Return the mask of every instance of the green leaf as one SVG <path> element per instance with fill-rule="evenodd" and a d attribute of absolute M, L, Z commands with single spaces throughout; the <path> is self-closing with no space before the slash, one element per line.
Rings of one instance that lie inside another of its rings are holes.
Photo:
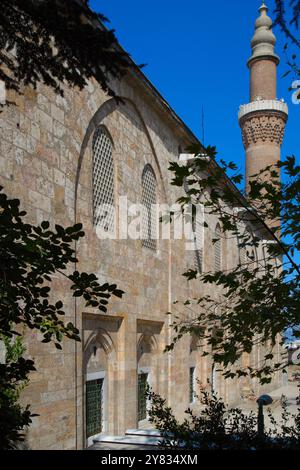
<path fill-rule="evenodd" d="M 50 227 L 50 223 L 48 221 L 44 221 L 41 223 L 41 227 L 45 230 L 46 230 Z"/>

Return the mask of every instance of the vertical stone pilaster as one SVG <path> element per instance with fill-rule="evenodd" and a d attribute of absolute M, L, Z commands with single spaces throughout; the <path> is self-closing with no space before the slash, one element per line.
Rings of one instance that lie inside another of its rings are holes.
<path fill-rule="evenodd" d="M 127 428 L 137 428 L 137 379 L 137 344 L 136 340 L 137 336 L 137 324 L 135 316 L 126 315 L 122 323 L 119 334 L 120 342 L 119 358 L 120 362 L 120 385 L 119 396 L 117 397 L 119 404 L 119 432 L 124 433 Z"/>

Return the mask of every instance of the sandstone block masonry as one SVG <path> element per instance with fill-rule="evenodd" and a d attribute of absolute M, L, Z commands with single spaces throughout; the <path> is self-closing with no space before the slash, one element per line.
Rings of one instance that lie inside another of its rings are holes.
<path fill-rule="evenodd" d="M 30 222 L 38 223 L 44 220 L 66 226 L 79 222 L 83 224 L 85 236 L 76 247 L 79 270 L 95 273 L 101 281 L 115 282 L 125 293 L 124 299 L 111 301 L 106 315 L 87 307 L 71 296 L 68 281 L 57 275 L 52 280 L 53 298 L 63 300 L 67 314 L 64 321 L 71 321 L 80 329 L 81 343 L 64 340 L 62 352 L 57 351 L 53 345 L 41 344 L 35 331 L 26 333 L 27 355 L 35 360 L 37 371 L 32 373 L 29 386 L 23 391 L 22 402 L 31 404 L 33 413 L 38 413 L 28 431 L 27 440 L 29 447 L 35 449 L 80 449 L 89 446 L 94 435 L 100 433 L 121 434 L 127 429 L 146 425 L 139 392 L 145 378 L 164 397 L 180 419 L 189 405 L 196 409 L 199 405 L 191 400 L 191 369 L 207 389 L 215 389 L 227 402 L 235 403 L 240 400 L 244 383 L 224 380 L 222 373 L 213 368 L 209 357 L 202 357 L 194 338 L 185 336 L 171 353 L 165 353 L 164 348 L 172 339 L 172 317 L 165 314 L 170 311 L 186 320 L 191 313 L 173 305 L 173 301 L 207 294 L 218 296 L 218 290 L 196 282 L 187 282 L 181 274 L 196 265 L 194 253 L 185 251 L 185 240 L 159 240 L 155 249 L 150 249 L 139 240 L 99 240 L 93 222 L 93 140 L 96 130 L 104 128 L 112 143 L 114 201 L 125 194 L 131 203 L 140 203 L 143 194 L 142 177 L 145 166 L 150 165 L 155 176 L 157 202 L 172 205 L 181 194 L 170 182 L 169 162 L 178 160 L 180 151 L 198 140 L 140 73 L 131 73 L 121 82 L 113 84 L 117 93 L 123 98 L 123 105 L 106 96 L 95 81 L 91 80 L 83 91 L 64 87 L 64 97 L 57 96 L 52 89 L 40 84 L 36 91 L 26 87 L 21 95 L 10 93 L 8 99 L 16 104 L 3 108 L 0 124 L 0 182 L 9 196 L 19 198 Z M 229 269 L 237 265 L 240 258 L 237 239 L 223 239 L 220 248 L 222 268 Z M 218 221 L 212 216 L 208 220 L 209 228 L 204 241 L 203 270 L 214 270 L 213 239 Z M 98 408 L 91 409 L 89 400 L 94 389 Z M 251 360 L 254 364 L 259 353 L 255 349 Z M 258 383 L 252 383 L 258 394 Z"/>

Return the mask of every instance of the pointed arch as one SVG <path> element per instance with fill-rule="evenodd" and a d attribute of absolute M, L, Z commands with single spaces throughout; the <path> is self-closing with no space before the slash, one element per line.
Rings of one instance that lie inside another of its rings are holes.
<path fill-rule="evenodd" d="M 103 120 L 114 111 L 124 106 L 128 103 L 134 110 L 139 118 L 140 121 L 143 128 L 150 147 L 156 164 L 164 197 L 167 201 L 167 195 L 161 168 L 157 154 L 151 137 L 142 114 L 134 102 L 134 101 L 129 98 L 121 96 L 121 100 L 126 104 L 118 104 L 115 98 L 109 99 L 103 103 L 95 113 L 90 121 L 81 146 L 79 157 L 77 165 L 75 187 L 75 200 L 74 204 L 75 216 L 75 220 L 77 220 L 77 204 L 78 188 L 83 160 L 92 135 L 99 126 L 103 124 Z"/>
<path fill-rule="evenodd" d="M 103 349 L 107 356 L 115 356 L 115 347 L 112 339 L 108 332 L 103 329 L 99 329 L 96 331 L 92 332 L 88 338 L 84 347 L 84 366 L 86 367 L 90 357 L 93 352 L 93 347 L 100 347 Z"/>
<path fill-rule="evenodd" d="M 106 232 L 113 232 L 115 228 L 114 219 L 115 197 L 115 183 L 114 185 L 115 175 L 113 153 L 113 148 L 114 146 L 112 138 L 106 126 L 100 125 L 95 131 L 93 135 L 92 146 L 92 182 L 93 204 L 93 220 L 94 226 L 100 227 Z"/>
<path fill-rule="evenodd" d="M 146 333 L 142 334 L 138 341 L 137 347 L 137 351 L 138 359 L 137 357 L 138 362 L 144 353 L 148 353 L 152 354 L 158 351 L 158 346 L 157 341 L 154 335 L 150 333 Z"/>
<path fill-rule="evenodd" d="M 147 247 L 155 251 L 157 246 L 157 242 L 156 238 L 157 232 L 156 208 L 157 200 L 157 182 L 156 178 L 155 173 L 151 165 L 147 163 L 144 168 L 142 174 L 142 199 L 143 213 L 142 236 L 142 244 Z"/>

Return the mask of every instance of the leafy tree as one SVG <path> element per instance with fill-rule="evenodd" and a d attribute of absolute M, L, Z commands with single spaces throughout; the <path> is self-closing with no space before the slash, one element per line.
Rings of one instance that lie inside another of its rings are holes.
<path fill-rule="evenodd" d="M 8 198 L 1 190 L 0 195 L 0 321 L 0 336 L 7 346 L 6 361 L 0 364 L 0 448 L 12 448 L 16 441 L 22 439 L 22 429 L 30 424 L 32 416 L 28 405 L 24 410 L 18 403 L 20 387 L 28 380 L 30 371 L 35 370 L 33 361 L 24 357 L 24 349 L 16 337 L 23 335 L 23 328 L 41 331 L 44 343 L 54 341 L 56 348 L 60 349 L 63 337 L 79 341 L 79 330 L 70 322 L 64 323 L 63 318 L 65 314 L 63 302 L 59 299 L 54 302 L 49 301 L 56 293 L 51 291 L 52 275 L 59 274 L 68 279 L 73 296 L 83 298 L 85 305 L 97 308 L 106 313 L 108 301 L 112 295 L 122 298 L 123 292 L 114 284 L 99 284 L 95 275 L 71 270 L 71 266 L 77 262 L 72 244 L 84 236 L 81 223 L 67 228 L 57 225 L 51 230 L 49 222 L 45 221 L 35 227 L 25 221 L 26 212 L 21 210 L 19 200 Z"/>
<path fill-rule="evenodd" d="M 222 366 L 225 377 L 244 376 L 258 377 L 261 383 L 270 382 L 272 374 L 277 370 L 284 369 L 287 364 L 284 358 L 274 363 L 274 349 L 278 342 L 284 343 L 284 334 L 288 329 L 295 338 L 300 337 L 300 271 L 298 257 L 300 250 L 300 169 L 294 156 L 290 156 L 283 162 L 279 162 L 273 167 L 268 167 L 252 178 L 247 194 L 244 198 L 234 185 L 241 185 L 243 178 L 237 171 L 236 165 L 231 162 L 217 161 L 215 148 L 209 146 L 203 159 L 203 149 L 196 145 L 187 150 L 197 156 L 190 164 L 183 166 L 175 162 L 171 164 L 170 169 L 173 174 L 173 184 L 185 190 L 185 195 L 178 200 L 183 209 L 186 204 L 191 204 L 194 210 L 199 202 L 204 205 L 206 215 L 216 215 L 221 223 L 222 237 L 227 238 L 234 237 L 246 257 L 233 269 L 226 271 L 201 273 L 191 269 L 183 275 L 188 279 L 218 287 L 219 296 L 218 300 L 209 296 L 182 300 L 183 307 L 191 312 L 193 320 L 182 320 L 182 315 L 175 315 L 173 324 L 175 332 L 175 338 L 166 350 L 172 349 L 177 341 L 186 333 L 197 335 L 204 350 L 203 355 L 212 354 L 213 362 Z M 300 44 L 297 38 L 300 12 L 300 0 L 292 0 L 287 10 L 285 0 L 276 0 L 276 22 L 294 47 L 299 48 Z M 255 344 L 262 345 L 265 349 L 264 358 L 257 368 L 241 368 L 238 360 L 246 353 L 250 354 Z M 263 243 L 262 239 L 266 241 L 262 258 L 257 260 L 253 252 Z M 297 58 L 294 54 L 289 64 L 294 73 L 299 76 L 299 68 L 296 62 Z M 248 226 L 252 227 L 253 232 L 244 229 Z M 277 177 L 281 171 L 282 183 Z M 204 230 L 208 229 L 205 221 Z"/>
<path fill-rule="evenodd" d="M 295 81 L 291 89 L 295 89 L 295 96 L 297 100 L 300 100 L 300 84 L 298 84 L 297 80 L 300 76 L 300 72 L 299 63 L 297 57 L 297 53 L 300 46 L 299 30 L 300 8 L 300 0 L 292 0 L 288 3 L 287 0 L 275 0 L 275 15 L 276 15 L 274 24 L 279 26 L 288 41 L 285 46 L 285 50 L 287 62 L 289 69 L 284 75 L 285 76 L 293 73 Z"/>
<path fill-rule="evenodd" d="M 289 3 L 285 0 L 275 0 L 275 6 L 276 4 L 275 12 L 276 16 L 275 20 L 275 24 L 279 25 L 282 31 L 288 39 L 290 39 L 292 43 L 298 47 L 300 47 L 300 41 L 293 30 L 293 28 L 298 29 L 299 25 L 300 11 L 300 0 L 291 0 Z M 289 10 L 286 9 L 287 3 Z"/>
<path fill-rule="evenodd" d="M 246 199 L 232 183 L 241 184 L 242 177 L 233 163 L 216 162 L 216 152 L 214 148 L 207 148 L 208 157 L 202 158 L 200 147 L 194 146 L 189 150 L 197 156 L 186 167 L 174 161 L 169 168 L 174 174 L 172 184 L 184 188 L 186 193 L 178 202 L 184 207 L 188 203 L 195 208 L 199 203 L 203 204 L 206 220 L 208 215 L 216 215 L 221 224 L 223 238 L 235 238 L 240 249 L 246 250 L 247 256 L 231 269 L 224 271 L 199 273 L 195 270 L 189 270 L 184 275 L 187 279 L 216 286 L 218 297 L 213 297 L 208 295 L 182 301 L 183 307 L 193 311 L 192 320 L 183 321 L 179 314 L 174 320 L 175 336 L 173 342 L 166 348 L 171 350 L 183 334 L 190 333 L 197 335 L 204 350 L 203 355 L 211 354 L 214 362 L 222 365 L 225 377 L 244 376 L 257 376 L 262 383 L 269 382 L 274 371 L 284 369 L 287 364 L 284 359 L 274 363 L 274 349 L 280 339 L 281 345 L 284 341 L 283 333 L 289 328 L 294 337 L 300 337 L 300 268 L 296 258 L 300 250 L 300 168 L 297 164 L 294 156 L 262 171 L 251 179 Z M 257 368 L 238 368 L 238 360 L 246 353 L 251 353 L 254 344 L 261 344 L 266 350 L 264 359 Z M 253 249 L 264 244 L 264 255 L 257 259 L 252 253 Z M 253 234 L 244 228 L 250 225 L 253 229 Z M 282 183 L 278 177 L 280 170 L 283 176 Z M 209 228 L 204 220 L 205 231 Z"/>
<path fill-rule="evenodd" d="M 203 407 L 197 415 L 190 409 L 186 409 L 186 417 L 181 423 L 176 419 L 171 408 L 167 406 L 166 401 L 153 391 L 148 391 L 147 395 L 151 402 L 151 406 L 149 410 L 149 419 L 161 433 L 160 448 L 171 450 L 257 450 L 299 450 L 300 438 L 300 407 L 294 421 L 290 421 L 291 417 L 286 404 L 282 406 L 281 421 L 277 421 L 273 416 L 271 410 L 267 411 L 272 426 L 267 429 L 264 434 L 258 433 L 257 426 L 257 416 L 252 412 L 246 415 L 240 408 L 229 408 L 219 399 L 215 395 L 211 396 L 204 392 L 201 400 Z"/>
<path fill-rule="evenodd" d="M 30 372 L 34 370 L 34 362 L 24 358 L 25 351 L 22 342 L 23 327 L 38 330 L 43 334 L 43 342 L 53 341 L 59 350 L 64 337 L 79 341 L 79 332 L 71 322 L 65 324 L 63 320 L 64 310 L 62 301 L 58 298 L 55 303 L 50 303 L 52 275 L 58 273 L 68 278 L 73 295 L 84 299 L 86 306 L 96 307 L 105 312 L 110 296 L 122 297 L 123 293 L 115 284 L 99 284 L 95 275 L 75 271 L 70 274 L 65 274 L 76 261 L 72 243 L 84 236 L 81 224 L 66 228 L 56 225 L 53 231 L 47 221 L 35 227 L 24 220 L 26 213 L 19 209 L 20 202 L 16 199 L 10 199 L 1 191 L 0 196 L 0 229 L 1 235 L 0 254 L 0 338 L 6 348 L 6 361 L 0 365 L 0 448 L 13 448 L 16 442 L 23 439 L 22 429 L 30 424 L 32 416 L 29 406 L 22 408 L 18 402 L 20 392 L 27 383 Z M 113 30 L 109 30 L 102 24 L 108 20 L 102 15 L 91 11 L 88 0 L 2 0 L 0 15 L 0 80 L 4 81 L 6 88 L 21 93 L 24 86 L 36 87 L 41 81 L 63 96 L 63 83 L 83 89 L 92 76 L 109 95 L 116 96 L 110 84 L 112 78 L 121 79 L 133 64 L 128 55 L 119 47 Z"/>
<path fill-rule="evenodd" d="M 128 55 L 122 50 L 118 44 L 113 30 L 109 30 L 102 25 L 107 20 L 102 14 L 96 13 L 89 8 L 89 0 L 2 0 L 0 15 L 0 60 L 2 65 L 0 69 L 0 79 L 4 81 L 8 89 L 13 89 L 19 92 L 24 85 L 36 86 L 40 81 L 52 87 L 59 93 L 63 93 L 62 86 L 63 82 L 81 89 L 85 86 L 89 78 L 94 77 L 105 91 L 112 96 L 116 96 L 110 84 L 110 78 L 120 79 L 133 64 Z"/>
<path fill-rule="evenodd" d="M 25 349 L 21 336 L 16 337 L 14 342 L 10 337 L 1 334 L 0 339 L 2 348 L 5 352 L 5 356 L 4 360 L 7 364 L 4 368 L 0 362 L 1 373 L 0 404 L 0 420 L 1 424 L 0 433 L 0 448 L 8 449 L 13 447 L 16 442 L 20 440 L 22 429 L 30 423 L 33 415 L 30 413 L 29 406 L 22 408 L 18 401 L 21 392 L 27 384 L 27 373 L 25 369 L 25 374 L 20 373 L 21 371 L 17 369 L 17 364 L 20 359 L 25 352 Z M 31 367 L 31 363 L 27 362 L 27 370 Z"/>

